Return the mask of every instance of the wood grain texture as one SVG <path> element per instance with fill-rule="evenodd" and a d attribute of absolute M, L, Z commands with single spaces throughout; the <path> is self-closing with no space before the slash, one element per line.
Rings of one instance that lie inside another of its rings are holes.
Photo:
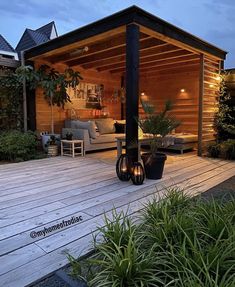
<path fill-rule="evenodd" d="M 114 206 L 119 210 L 128 211 L 129 215 L 138 213 L 142 209 L 144 204 L 154 196 L 159 199 L 163 194 L 164 188 L 176 184 L 182 187 L 186 187 L 193 194 L 203 192 L 235 174 L 235 163 L 226 161 L 196 157 L 193 153 L 175 156 L 168 156 L 165 168 L 164 176 L 160 181 L 146 180 L 143 186 L 135 186 L 128 182 L 120 182 L 115 175 L 115 167 L 109 160 L 109 156 L 115 157 L 115 152 L 92 154 L 88 157 L 74 159 L 62 157 L 32 161 L 10 165 L 0 166 L 1 182 L 0 192 L 1 196 L 0 209 L 0 264 L 0 281 L 3 286 L 13 287 L 23 287 L 67 264 L 67 251 L 74 256 L 79 256 L 87 253 L 92 247 L 92 232 L 96 232 L 98 225 L 103 225 L 103 213 L 110 215 Z M 31 232 L 52 226 L 77 215 L 83 215 L 83 221 L 34 239 L 29 236 Z"/>
<path fill-rule="evenodd" d="M 180 125 L 177 129 L 178 132 L 188 132 L 192 133 L 197 134 L 198 126 L 197 119 L 198 121 L 198 104 L 199 82 L 199 78 L 198 67 L 190 69 L 192 70 L 185 72 L 182 68 L 178 69 L 178 73 L 172 73 L 169 71 L 165 74 L 156 71 L 155 74 L 150 77 L 149 78 L 149 74 L 141 73 L 140 92 L 144 92 L 150 102 L 154 104 L 154 105 L 158 111 L 162 109 L 164 104 L 166 100 L 171 100 L 174 106 L 171 114 L 181 121 Z M 180 91 L 184 88 L 184 92 Z M 141 116 L 144 116 L 143 112 Z"/>

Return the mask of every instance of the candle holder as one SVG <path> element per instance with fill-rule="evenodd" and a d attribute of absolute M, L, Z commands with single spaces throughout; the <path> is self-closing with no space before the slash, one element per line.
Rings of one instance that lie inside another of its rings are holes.
<path fill-rule="evenodd" d="M 121 154 L 116 164 L 116 171 L 118 178 L 122 181 L 129 181 L 131 176 L 130 172 L 130 161 L 129 157 L 125 154 Z"/>
<path fill-rule="evenodd" d="M 141 163 L 140 162 L 136 162 L 132 164 L 131 173 L 131 179 L 134 185 L 142 185 L 144 181 L 145 177 L 145 172 L 143 167 Z"/>

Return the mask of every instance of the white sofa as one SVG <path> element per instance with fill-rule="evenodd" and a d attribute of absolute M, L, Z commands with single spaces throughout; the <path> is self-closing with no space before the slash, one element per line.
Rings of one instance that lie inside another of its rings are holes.
<path fill-rule="evenodd" d="M 110 119 L 93 119 L 88 122 L 94 122 L 100 127 L 99 132 L 96 132 L 96 136 L 92 136 L 94 133 L 94 131 L 90 132 L 90 130 L 86 128 L 86 120 L 83 125 L 80 120 L 65 120 L 65 128 L 62 129 L 62 138 L 66 138 L 67 133 L 73 133 L 73 139 L 80 139 L 84 141 L 84 152 L 90 151 L 101 150 L 112 148 L 115 148 L 117 145 L 116 141 L 116 137 L 123 136 L 126 134 L 122 133 L 116 133 L 115 125 L 117 121 L 112 120 L 114 119 L 108 118 Z"/>

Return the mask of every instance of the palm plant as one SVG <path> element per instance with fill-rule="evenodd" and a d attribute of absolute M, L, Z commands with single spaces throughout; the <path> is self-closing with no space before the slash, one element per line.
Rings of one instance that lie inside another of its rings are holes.
<path fill-rule="evenodd" d="M 171 132 L 180 125 L 180 121 L 177 120 L 173 117 L 168 114 L 168 112 L 172 110 L 173 106 L 172 102 L 169 100 L 165 102 L 165 105 L 163 110 L 159 112 L 156 111 L 153 105 L 152 106 L 149 102 L 142 100 L 141 99 L 141 103 L 144 111 L 146 115 L 146 117 L 144 120 L 138 119 L 138 123 L 143 132 L 149 134 L 153 135 L 153 138 L 150 144 L 150 148 L 152 156 L 154 156 L 158 149 L 162 146 L 162 142 L 163 138 Z"/>
<path fill-rule="evenodd" d="M 163 146 L 164 138 L 174 129 L 179 126 L 180 122 L 174 118 L 175 117 L 170 116 L 168 112 L 172 110 L 173 106 L 170 100 L 166 101 L 165 105 L 162 111 L 158 112 L 155 109 L 153 105 L 148 102 L 141 99 L 141 101 L 146 117 L 145 119 L 138 119 L 138 126 L 142 129 L 143 133 L 152 135 L 152 139 L 150 141 L 150 154 L 148 153 L 143 154 L 142 157 L 145 169 L 146 178 L 151 179 L 159 179 L 162 177 L 165 161 L 167 157 L 163 154 L 157 153 L 158 149 Z"/>

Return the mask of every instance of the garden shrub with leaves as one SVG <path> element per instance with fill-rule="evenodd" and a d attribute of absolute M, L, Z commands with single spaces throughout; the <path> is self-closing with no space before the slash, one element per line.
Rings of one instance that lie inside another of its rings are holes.
<path fill-rule="evenodd" d="M 2 73 L 0 69 L 0 130 L 18 129 L 18 130 L 22 129 L 23 123 L 23 104 L 22 83 L 17 79 L 17 74 L 12 71 L 6 69 Z"/>
<path fill-rule="evenodd" d="M 231 160 L 235 160 L 235 140 L 233 139 L 229 139 L 229 140 L 221 142 L 222 143 L 215 143 L 208 146 L 207 151 L 209 156 L 216 158 L 221 158 Z"/>
<path fill-rule="evenodd" d="M 36 153 L 37 141 L 35 134 L 32 132 L 23 133 L 19 131 L 14 130 L 12 131 L 8 131 L 0 133 L 0 160 L 13 161 L 22 161 L 32 159 L 36 157 Z"/>
<path fill-rule="evenodd" d="M 217 142 L 220 142 L 224 141 L 228 139 L 234 139 L 235 137 L 235 107 L 232 102 L 230 93 L 226 83 L 226 78 L 228 75 L 228 73 L 224 73 L 224 74 L 220 76 L 220 88 L 218 98 L 218 110 L 215 115 L 214 122 L 214 128 L 216 132 L 217 140 Z"/>
<path fill-rule="evenodd" d="M 123 213 L 118 214 L 114 212 L 112 220 L 105 217 L 106 226 L 99 229 L 101 238 L 95 245 L 96 252 L 94 256 L 87 260 L 88 268 L 82 278 L 87 280 L 88 286 L 126 287 L 153 286 L 196 287 L 230 287 L 235 286 L 235 198 L 225 202 L 218 202 L 214 200 L 207 201 L 199 199 L 190 199 L 183 191 L 176 187 L 171 189 L 162 201 L 153 200 L 146 205 L 141 215 L 139 224 L 135 223 Z M 73 274 L 80 278 L 81 262 L 70 258 L 72 262 Z"/>

